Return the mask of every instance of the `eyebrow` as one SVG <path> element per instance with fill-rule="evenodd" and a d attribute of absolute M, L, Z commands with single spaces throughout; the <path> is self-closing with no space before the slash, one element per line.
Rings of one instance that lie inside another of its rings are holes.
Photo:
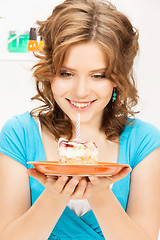
<path fill-rule="evenodd" d="M 98 72 L 106 71 L 108 69 L 106 68 L 102 68 L 98 69 L 95 69 L 90 71 L 91 73 Z M 63 69 L 75 72 L 77 71 L 75 69 L 64 66 L 61 66 L 61 69 Z"/>

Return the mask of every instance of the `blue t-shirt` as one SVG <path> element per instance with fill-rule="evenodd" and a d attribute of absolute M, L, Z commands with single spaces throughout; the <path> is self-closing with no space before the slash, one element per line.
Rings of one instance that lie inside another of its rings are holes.
<path fill-rule="evenodd" d="M 26 163 L 32 161 L 46 161 L 45 153 L 42 141 L 36 122 L 28 111 L 23 114 L 15 116 L 6 122 L 0 133 L 0 152 L 5 154 L 24 165 L 27 168 L 32 168 L 33 166 Z M 118 164 L 129 164 L 133 170 L 138 163 L 142 161 L 147 155 L 160 146 L 160 131 L 155 126 L 137 119 L 136 119 L 134 124 L 127 125 L 120 137 L 119 151 Z M 74 239 L 78 240 L 79 239 L 87 240 L 92 239 L 99 239 L 104 240 L 102 232 L 95 216 L 92 210 L 79 217 L 67 206 L 59 219 L 50 236 L 49 240 L 61 239 L 65 240 Z M 114 184 L 112 190 L 114 194 L 124 209 L 125 211 L 128 200 L 130 181 L 130 173 L 128 176 L 115 183 Z M 43 185 L 30 176 L 31 204 L 33 204 L 44 190 Z"/>

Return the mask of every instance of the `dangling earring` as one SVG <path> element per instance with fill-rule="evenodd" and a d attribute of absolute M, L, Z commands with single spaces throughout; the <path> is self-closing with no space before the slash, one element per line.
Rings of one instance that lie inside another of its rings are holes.
<path fill-rule="evenodd" d="M 117 93 L 116 92 L 116 88 L 114 88 L 113 91 L 112 97 L 112 101 L 113 103 L 116 99 Z"/>

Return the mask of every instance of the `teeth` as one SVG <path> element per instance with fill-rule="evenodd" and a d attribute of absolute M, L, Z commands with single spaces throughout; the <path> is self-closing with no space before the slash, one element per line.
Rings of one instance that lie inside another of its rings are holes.
<path fill-rule="evenodd" d="M 90 105 L 91 103 L 92 102 L 87 103 L 83 104 L 85 103 L 79 104 L 81 103 L 76 103 L 72 101 L 70 101 L 73 105 L 79 108 L 82 108 Z"/>

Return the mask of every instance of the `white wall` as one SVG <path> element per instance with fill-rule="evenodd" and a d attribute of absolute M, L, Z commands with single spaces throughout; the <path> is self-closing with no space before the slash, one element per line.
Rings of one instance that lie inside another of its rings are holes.
<path fill-rule="evenodd" d="M 127 14 L 130 18 L 134 26 L 139 29 L 140 36 L 139 40 L 140 46 L 140 53 L 137 59 L 136 58 L 135 69 L 136 79 L 140 97 L 140 101 L 138 107 L 142 110 L 138 117 L 144 120 L 152 123 L 160 129 L 160 112 L 159 107 L 160 101 L 159 97 L 160 83 L 160 62 L 159 58 L 160 52 L 160 33 L 159 29 L 160 17 L 160 0 L 145 1 L 147 0 L 136 0 L 132 1 L 122 0 L 113 0 L 112 2 L 122 11 Z"/>
<path fill-rule="evenodd" d="M 7 50 L 5 44 L 9 30 L 14 29 L 21 31 L 25 30 L 29 30 L 30 27 L 34 27 L 36 19 L 42 20 L 49 16 L 55 4 L 63 2 L 62 0 L 47 0 L 43 1 L 35 0 L 34 1 L 30 0 L 26 1 L 16 0 L 12 1 L 8 0 L 0 0 L 0 16 L 5 18 L 0 19 L 0 128 L 9 117 L 23 112 L 27 110 L 31 110 L 33 106 L 30 100 L 31 96 L 35 93 L 32 76 L 30 69 L 35 62 L 31 60 L 9 60 L 5 54 Z M 160 55 L 160 35 L 159 31 L 160 15 L 160 0 L 154 0 L 150 1 L 140 0 L 129 1 L 127 0 L 112 0 L 112 3 L 116 5 L 118 8 L 129 16 L 134 26 L 140 30 L 140 55 L 136 60 L 135 67 L 136 79 L 140 97 L 140 101 L 138 107 L 142 110 L 138 117 L 155 125 L 160 129 L 160 112 L 159 108 L 160 100 L 159 101 L 160 93 L 160 63 L 159 59 Z"/>
<path fill-rule="evenodd" d="M 35 91 L 34 86 L 32 75 L 31 67 L 36 63 L 33 59 L 26 56 L 28 54 L 16 54 L 19 56 L 15 58 L 13 53 L 8 54 L 7 47 L 7 42 L 8 34 L 9 30 L 17 30 L 18 33 L 28 30 L 32 27 L 36 27 L 36 20 L 43 20 L 50 15 L 52 11 L 54 6 L 58 3 L 63 2 L 60 0 L 45 0 L 45 3 L 38 0 L 31 1 L 33 0 L 24 1 L 16 0 L 12 1 L 8 0 L 1 0 L 0 3 L 0 21 L 0 130 L 3 125 L 7 119 L 16 114 L 22 113 L 27 110 L 31 110 L 36 104 L 32 105 L 30 98 L 34 95 Z"/>

